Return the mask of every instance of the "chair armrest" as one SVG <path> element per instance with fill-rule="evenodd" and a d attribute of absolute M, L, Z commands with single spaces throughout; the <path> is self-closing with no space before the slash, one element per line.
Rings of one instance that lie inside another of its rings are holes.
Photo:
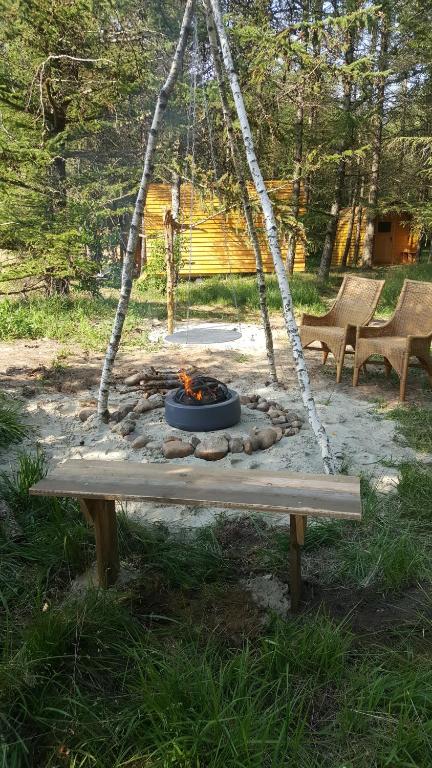
<path fill-rule="evenodd" d="M 309 314 L 304 313 L 301 318 L 301 325 L 320 326 L 324 326 L 329 325 L 329 312 L 325 315 L 321 316 L 317 316 Z"/>
<path fill-rule="evenodd" d="M 390 321 L 384 324 L 377 326 L 369 326 L 371 325 L 357 327 L 357 338 L 378 338 L 382 336 L 386 336 L 393 335 L 393 323 L 391 319 Z"/>

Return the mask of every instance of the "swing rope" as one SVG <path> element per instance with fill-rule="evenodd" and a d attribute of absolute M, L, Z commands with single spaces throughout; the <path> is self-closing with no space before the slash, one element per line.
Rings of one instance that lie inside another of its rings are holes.
<path fill-rule="evenodd" d="M 193 253 L 193 217 L 195 201 L 195 160 L 196 138 L 198 76 L 200 72 L 200 82 L 202 86 L 203 100 L 212 166 L 215 182 L 218 177 L 217 166 L 212 129 L 206 92 L 203 82 L 203 63 L 200 55 L 199 47 L 197 21 L 195 16 L 193 22 L 193 35 L 190 59 L 190 72 L 189 101 L 187 115 L 186 157 L 189 167 L 190 188 L 189 199 L 188 275 L 187 288 L 186 329 L 166 337 L 166 341 L 190 344 L 204 344 L 219 343 L 236 340 L 241 337 L 241 323 L 240 312 L 235 287 L 231 284 L 229 289 L 233 299 L 237 317 L 237 326 L 232 329 L 201 327 L 190 328 L 191 306 L 191 296 Z M 232 284 L 232 267 L 228 243 L 228 234 L 226 226 L 226 216 L 222 213 L 222 222 L 225 259 L 228 264 L 229 274 Z"/>

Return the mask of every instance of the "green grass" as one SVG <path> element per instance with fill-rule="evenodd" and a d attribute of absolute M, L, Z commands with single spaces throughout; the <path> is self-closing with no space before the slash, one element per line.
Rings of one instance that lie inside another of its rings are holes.
<path fill-rule="evenodd" d="M 408 406 L 400 406 L 392 410 L 386 414 L 387 418 L 398 421 L 397 430 L 401 435 L 409 446 L 418 451 L 427 452 L 432 453 L 432 407 L 419 407 L 412 405 Z"/>
<path fill-rule="evenodd" d="M 65 297 L 37 298 L 24 301 L 12 301 L 4 300 L 0 302 L 0 341 L 9 341 L 26 338 L 34 339 L 47 338 L 66 343 L 77 343 L 87 349 L 102 351 L 106 348 L 109 339 L 117 305 L 116 295 L 107 292 L 105 297 L 94 297 L 79 293 Z M 137 347 L 149 347 L 148 332 L 149 309 L 144 302 L 131 300 L 124 330 L 123 342 L 126 346 Z"/>
<path fill-rule="evenodd" d="M 0 765 L 9 768 L 94 768 L 202 768 L 255 768 L 300 765 L 310 768 L 429 768 L 432 761 L 432 607 L 430 591 L 432 547 L 432 477 L 427 468 L 411 464 L 402 465 L 400 487 L 393 497 L 383 497 L 363 481 L 365 512 L 362 524 L 328 520 L 308 527 L 304 558 L 317 574 L 317 584 L 340 585 L 342 602 L 353 587 L 377 601 L 386 593 L 393 601 L 421 579 L 425 598 L 407 619 L 404 608 L 393 628 L 384 631 L 378 620 L 364 638 L 349 627 L 357 608 L 348 608 L 345 620 L 334 620 L 323 610 L 315 610 L 296 618 L 272 618 L 265 626 L 253 619 L 251 632 L 239 635 L 236 612 L 221 613 L 242 574 L 273 572 L 286 577 L 288 533 L 266 528 L 261 520 L 247 530 L 252 539 L 247 555 L 237 531 L 225 545 L 223 522 L 192 537 L 138 524 L 120 515 L 121 562 L 134 571 L 136 579 L 120 589 L 72 594 L 70 581 L 94 560 L 93 538 L 73 501 L 29 497 L 27 488 L 47 471 L 42 455 L 22 456 L 15 474 L 0 476 L 0 497 L 7 502 L 20 528 L 19 537 L 9 537 L 6 524 L 0 530 Z"/>
<path fill-rule="evenodd" d="M 36 298 L 25 300 L 1 300 L 0 305 L 0 342 L 24 338 L 49 338 L 65 343 L 76 343 L 87 349 L 104 351 L 108 342 L 117 304 L 118 290 L 104 288 L 101 296 L 95 297 L 78 291 L 66 297 Z M 217 276 L 193 281 L 181 280 L 176 291 L 176 318 L 185 319 L 189 308 L 190 317 L 213 321 L 243 319 L 259 320 L 259 302 L 255 276 Z M 135 286 L 124 329 L 123 344 L 130 347 L 149 348 L 148 332 L 151 319 L 165 320 L 166 316 L 166 300 L 162 291 L 139 280 Z M 343 275 L 338 272 L 331 274 L 329 282 L 323 286 L 312 273 L 295 274 L 290 281 L 295 310 L 298 316 L 303 312 L 322 314 L 335 297 Z M 394 268 L 373 270 L 363 274 L 372 278 L 385 277 L 386 283 L 378 309 L 378 315 L 385 317 L 393 312 L 404 278 L 432 281 L 432 265 L 421 264 Z M 270 313 L 278 313 L 282 308 L 276 276 L 269 274 L 266 278 Z"/>
<path fill-rule="evenodd" d="M 0 392 L 0 449 L 5 449 L 10 445 L 21 441 L 28 432 L 27 426 L 23 423 L 19 404 L 12 398 Z"/>

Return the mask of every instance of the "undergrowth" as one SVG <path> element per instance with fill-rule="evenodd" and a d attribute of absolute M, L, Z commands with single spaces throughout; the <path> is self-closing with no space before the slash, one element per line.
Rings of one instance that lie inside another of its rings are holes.
<path fill-rule="evenodd" d="M 397 431 L 404 439 L 409 446 L 418 451 L 432 453 L 432 407 L 419 407 L 414 405 L 404 406 L 401 405 L 387 413 L 387 417 L 398 422 L 396 427 Z"/>
<path fill-rule="evenodd" d="M 190 536 L 170 533 L 161 526 L 143 526 L 120 513 L 121 563 L 134 573 L 133 581 L 104 593 L 90 589 L 82 593 L 70 589 L 71 581 L 94 560 L 94 540 L 74 501 L 29 497 L 27 488 L 47 471 L 42 455 L 22 456 L 16 474 L 1 477 L 0 492 L 19 528 L 12 537 L 6 520 L 1 529 L 0 576 L 1 635 L 0 684 L 0 764 L 8 768 L 78 768 L 168 768 L 255 768 L 300 765 L 310 768 L 428 768 L 432 761 L 432 640 L 430 588 L 432 529 L 432 480 L 423 466 L 402 465 L 401 483 L 395 496 L 383 497 L 364 481 L 364 522 L 323 521 L 307 526 L 305 561 L 309 572 L 317 572 L 316 583 L 361 590 L 379 601 L 421 581 L 424 601 L 408 620 L 403 612 L 393 629 L 364 637 L 353 633 L 350 613 L 341 621 L 316 608 L 297 618 L 254 620 L 246 633 L 239 634 L 236 615 L 228 620 L 221 610 L 242 576 L 272 572 L 286 579 L 288 532 L 267 528 L 261 520 L 248 529 L 252 539 L 242 541 L 241 522 L 229 538 L 229 520 Z M 193 619 L 188 611 L 195 604 Z"/>
<path fill-rule="evenodd" d="M 5 449 L 10 445 L 21 441 L 28 432 L 28 428 L 23 422 L 19 403 L 9 396 L 0 392 L 0 449 Z"/>

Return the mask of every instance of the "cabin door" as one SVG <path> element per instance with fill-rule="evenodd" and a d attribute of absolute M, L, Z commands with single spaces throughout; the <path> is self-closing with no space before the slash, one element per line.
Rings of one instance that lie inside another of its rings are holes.
<path fill-rule="evenodd" d="M 384 217 L 377 220 L 375 227 L 373 254 L 373 260 L 374 264 L 393 264 L 393 244 L 395 221 L 388 217 Z"/>

